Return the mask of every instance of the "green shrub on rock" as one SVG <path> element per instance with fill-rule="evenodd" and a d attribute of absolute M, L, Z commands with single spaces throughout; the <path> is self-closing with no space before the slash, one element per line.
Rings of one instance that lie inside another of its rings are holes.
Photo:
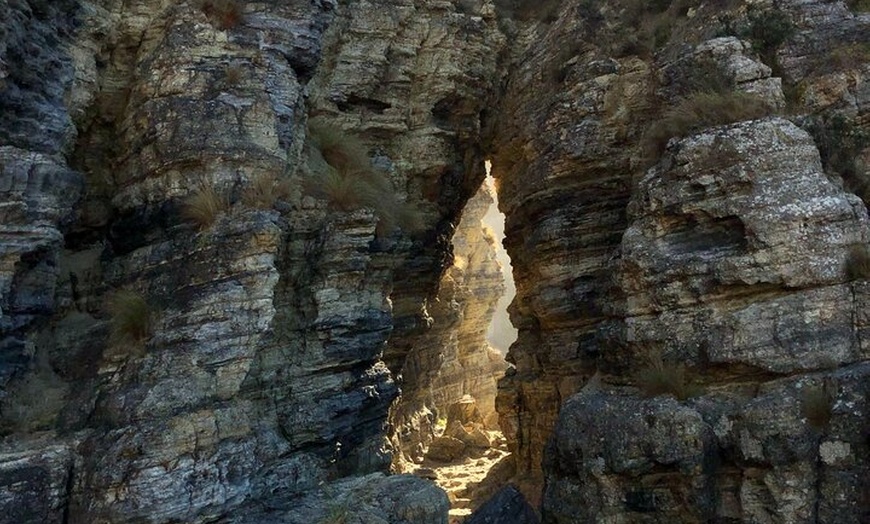
<path fill-rule="evenodd" d="M 753 45 L 754 50 L 761 55 L 766 62 L 772 61 L 777 49 L 787 41 L 795 32 L 794 24 L 786 13 L 777 9 L 749 13 L 749 25 L 741 32 L 740 36 L 750 41 Z"/>
<path fill-rule="evenodd" d="M 805 129 L 812 135 L 818 149 L 824 167 L 827 172 L 841 177 L 847 189 L 853 192 L 863 199 L 865 203 L 870 202 L 870 175 L 865 166 L 860 165 L 857 159 L 864 149 L 870 146 L 870 133 L 856 125 L 841 114 L 835 114 L 828 116 L 811 118 L 805 125 Z"/>

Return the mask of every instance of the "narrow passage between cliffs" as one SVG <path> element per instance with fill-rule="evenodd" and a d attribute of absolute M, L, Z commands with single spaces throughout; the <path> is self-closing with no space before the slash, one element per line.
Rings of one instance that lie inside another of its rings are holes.
<path fill-rule="evenodd" d="M 496 493 L 514 473 L 514 466 L 504 438 L 498 426 L 494 403 L 494 390 L 480 399 L 471 394 L 480 391 L 474 387 L 466 387 L 462 398 L 451 404 L 445 413 L 439 413 L 434 430 L 434 438 L 414 472 L 432 480 L 447 492 L 451 504 L 450 524 L 459 524 L 465 521 L 472 512 Z M 494 362 L 499 371 L 497 379 L 506 367 L 503 358 L 511 344 L 516 340 L 517 332 L 510 320 L 506 309 L 514 297 L 515 291 L 510 260 L 503 246 L 505 216 L 499 211 L 495 180 L 488 175 L 480 192 L 490 195 L 492 201 L 479 221 L 483 234 L 477 241 L 490 244 L 489 257 L 494 256 L 503 279 L 503 294 L 493 308 L 483 344 L 476 348 L 463 348 L 460 353 L 481 352 Z M 462 266 L 469 277 L 473 277 L 472 267 L 475 263 L 471 258 L 479 255 L 479 250 L 463 244 L 469 240 L 458 233 L 454 239 L 455 259 L 453 264 Z M 467 377 L 462 384 L 474 383 L 475 377 Z M 476 289 L 472 282 L 470 289 Z"/>

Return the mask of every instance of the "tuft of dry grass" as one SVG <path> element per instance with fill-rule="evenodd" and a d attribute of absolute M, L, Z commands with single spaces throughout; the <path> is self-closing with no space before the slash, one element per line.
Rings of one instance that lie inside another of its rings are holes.
<path fill-rule="evenodd" d="M 238 64 L 231 64 L 224 67 L 223 80 L 226 86 L 231 87 L 238 86 L 244 78 L 246 73 L 244 67 Z"/>
<path fill-rule="evenodd" d="M 228 30 L 240 24 L 244 17 L 243 6 L 241 0 L 198 0 L 199 7 L 213 25 L 223 30 Z"/>
<path fill-rule="evenodd" d="M 638 371 L 635 375 L 635 381 L 645 396 L 650 397 L 665 395 L 670 395 L 681 401 L 703 394 L 702 388 L 689 380 L 685 366 L 681 363 L 665 362 L 660 354 L 649 357 L 647 366 Z"/>
<path fill-rule="evenodd" d="M 863 280 L 870 279 L 870 246 L 864 244 L 852 245 L 847 253 L 846 264 L 846 269 L 847 277 L 851 280 Z"/>
<path fill-rule="evenodd" d="M 198 225 L 201 230 L 210 227 L 221 213 L 228 211 L 230 207 L 229 199 L 219 193 L 213 186 L 203 183 L 185 200 L 182 209 L 182 214 L 183 218 Z"/>
<path fill-rule="evenodd" d="M 675 137 L 683 137 L 695 132 L 714 126 L 761 118 L 772 113 L 770 106 L 761 98 L 747 93 L 737 92 L 702 92 L 691 95 L 666 112 L 661 119 L 653 123 L 644 135 L 644 145 L 650 156 L 657 156 L 663 152 L 669 140 Z"/>
<path fill-rule="evenodd" d="M 315 171 L 305 182 L 305 188 L 308 193 L 318 198 L 326 199 L 332 207 L 344 211 L 351 211 L 363 208 L 372 208 L 380 220 L 379 229 L 382 233 L 391 231 L 397 227 L 407 232 L 419 232 L 424 226 L 421 212 L 415 207 L 397 198 L 393 187 L 386 173 L 373 167 L 365 147 L 360 141 L 339 129 L 319 122 L 312 122 L 309 127 L 310 137 L 327 164 L 325 169 Z"/>
<path fill-rule="evenodd" d="M 113 294 L 107 302 L 108 310 L 111 316 L 111 328 L 110 339 L 113 345 L 126 344 L 130 343 L 139 345 L 143 344 L 151 334 L 153 316 L 150 306 L 142 295 L 134 291 L 122 290 Z"/>
<path fill-rule="evenodd" d="M 286 180 L 278 180 L 277 177 L 266 174 L 261 174 L 252 178 L 250 184 L 244 191 L 242 195 L 242 203 L 247 206 L 257 209 L 271 209 L 277 201 L 288 198 L 290 191 L 290 187 Z"/>
<path fill-rule="evenodd" d="M 370 188 L 363 179 L 349 175 L 345 175 L 334 169 L 327 169 L 316 173 L 305 181 L 305 188 L 310 195 L 325 199 L 336 209 L 343 211 L 352 211 L 364 207 L 375 198 Z"/>
<path fill-rule="evenodd" d="M 827 427 L 832 417 L 833 402 L 832 396 L 828 390 L 824 385 L 812 385 L 802 391 L 801 406 L 803 415 L 811 426 L 817 429 L 823 429 Z"/>
<path fill-rule="evenodd" d="M 344 174 L 361 173 L 364 177 L 367 172 L 372 171 L 371 163 L 366 146 L 357 138 L 337 127 L 319 120 L 311 120 L 309 124 L 309 135 L 326 162 L 340 173 Z"/>

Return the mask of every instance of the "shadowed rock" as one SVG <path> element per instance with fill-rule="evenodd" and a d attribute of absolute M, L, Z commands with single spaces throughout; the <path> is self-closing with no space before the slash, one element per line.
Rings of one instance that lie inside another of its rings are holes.
<path fill-rule="evenodd" d="M 503 488 L 479 508 L 466 520 L 464 524 L 536 524 L 540 522 L 535 512 L 515 486 L 509 485 Z"/>

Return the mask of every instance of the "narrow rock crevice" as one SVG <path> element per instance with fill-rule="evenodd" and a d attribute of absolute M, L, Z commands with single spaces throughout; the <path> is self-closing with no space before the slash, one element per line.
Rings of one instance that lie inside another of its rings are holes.
<path fill-rule="evenodd" d="M 490 0 L 222 1 L 145 2 L 9 0 L 0 37 L 0 400 L 4 435 L 0 449 L 0 522 L 341 522 L 442 523 L 451 506 L 456 521 L 501 487 L 486 514 L 511 506 L 518 523 L 534 521 L 534 511 L 506 484 L 511 479 L 548 524 L 603 520 L 856 522 L 868 520 L 868 412 L 867 271 L 858 256 L 870 237 L 870 220 L 862 200 L 868 162 L 867 17 L 861 2 L 784 1 L 773 4 Z M 491 157 L 516 288 L 509 315 L 519 332 L 504 361 L 486 342 L 487 328 L 503 286 L 490 235 L 479 223 L 490 201 L 481 186 Z M 480 474 L 495 462 L 485 479 L 462 486 L 462 467 Z M 807 400 L 827 382 L 838 385 L 820 404 Z"/>

